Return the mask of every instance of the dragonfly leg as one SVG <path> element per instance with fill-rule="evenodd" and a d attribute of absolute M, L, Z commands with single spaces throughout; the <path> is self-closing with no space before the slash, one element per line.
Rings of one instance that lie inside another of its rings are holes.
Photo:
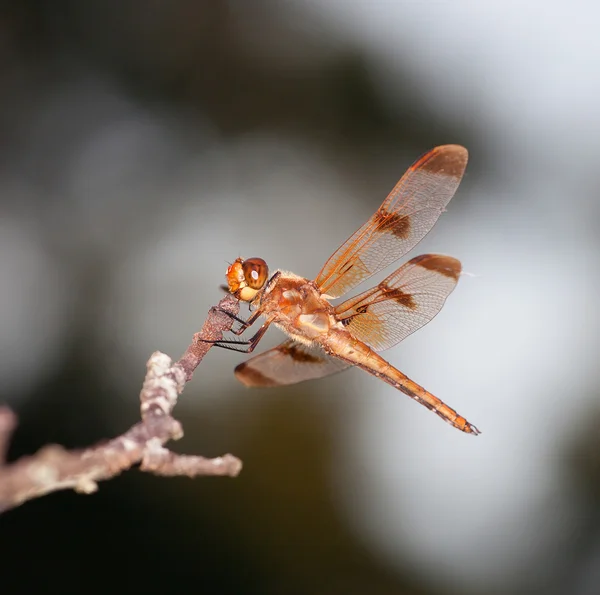
<path fill-rule="evenodd" d="M 213 346 L 240 352 L 245 353 L 251 353 L 256 347 L 258 343 L 269 327 L 270 323 L 266 322 L 260 328 L 257 333 L 247 340 L 228 339 L 212 340 L 201 339 L 202 342 L 211 343 Z"/>
<path fill-rule="evenodd" d="M 226 315 L 235 321 L 239 323 L 239 328 L 235 329 L 231 329 L 231 332 L 236 335 L 240 335 L 255 322 L 260 315 L 260 311 L 258 310 L 252 313 L 250 317 L 246 320 L 239 317 L 224 309 L 214 306 L 213 311 L 222 313 Z"/>

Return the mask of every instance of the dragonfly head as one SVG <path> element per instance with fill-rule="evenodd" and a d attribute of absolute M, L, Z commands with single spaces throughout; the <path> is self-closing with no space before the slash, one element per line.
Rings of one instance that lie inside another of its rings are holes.
<path fill-rule="evenodd" d="M 236 259 L 234 263 L 229 266 L 226 273 L 226 277 L 229 290 L 235 297 L 242 301 L 252 302 L 257 294 L 264 286 L 268 278 L 268 267 L 266 263 L 262 258 L 256 258 L 244 259 L 240 258 Z"/>

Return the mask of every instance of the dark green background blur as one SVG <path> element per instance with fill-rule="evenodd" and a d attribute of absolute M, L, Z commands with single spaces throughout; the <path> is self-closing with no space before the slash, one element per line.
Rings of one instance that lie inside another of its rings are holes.
<path fill-rule="evenodd" d="M 356 371 L 283 390 L 248 391 L 236 383 L 231 370 L 245 356 L 212 350 L 174 411 L 187 433 L 173 449 L 212 457 L 231 451 L 245 462 L 239 479 L 166 479 L 129 471 L 88 497 L 61 491 L 0 515 L 0 593 L 167 593 L 322 595 L 600 593 L 600 399 L 598 367 L 600 84 L 599 7 L 593 2 L 494 1 L 380 2 L 309 0 L 36 1 L 0 2 L 0 398 L 17 412 L 21 420 L 10 449 L 11 460 L 53 442 L 80 448 L 121 433 L 138 420 L 138 395 L 147 358 L 157 348 L 177 359 L 217 299 L 227 263 L 239 256 L 263 256 L 271 266 L 314 277 L 331 252 L 371 214 L 412 161 L 436 144 L 459 143 L 471 151 L 467 174 L 448 211 L 416 252 L 441 251 L 461 258 L 467 273 L 437 320 L 388 355 L 391 361 L 458 410 L 484 432 L 478 439 L 460 434 L 388 387 Z M 274 330 L 265 347 L 281 339 Z"/>

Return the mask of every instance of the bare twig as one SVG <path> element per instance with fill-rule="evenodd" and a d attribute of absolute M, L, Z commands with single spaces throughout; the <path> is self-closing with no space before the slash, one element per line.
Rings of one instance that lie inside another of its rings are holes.
<path fill-rule="evenodd" d="M 215 340 L 222 338 L 222 333 L 231 329 L 233 319 L 223 311 L 237 316 L 240 303 L 231 296 L 225 296 L 216 308 L 212 308 L 201 331 L 195 334 L 192 342 L 180 360 L 175 364 L 164 353 L 154 352 L 147 363 L 147 372 L 140 395 L 142 420 L 123 434 L 109 441 L 84 450 L 69 451 L 57 445 L 47 445 L 31 456 L 22 458 L 11 464 L 5 464 L 10 437 L 16 426 L 16 417 L 7 407 L 0 407 L 0 512 L 17 506 L 28 500 L 62 489 L 69 489 L 88 494 L 97 490 L 97 482 L 113 477 L 139 463 L 141 470 L 164 476 L 185 475 L 191 477 L 202 475 L 223 475 L 236 476 L 243 466 L 240 460 L 230 454 L 211 459 L 198 456 L 178 455 L 163 447 L 170 440 L 176 440 L 184 436 L 181 424 L 170 415 L 184 386 L 212 345 L 200 339 Z"/>

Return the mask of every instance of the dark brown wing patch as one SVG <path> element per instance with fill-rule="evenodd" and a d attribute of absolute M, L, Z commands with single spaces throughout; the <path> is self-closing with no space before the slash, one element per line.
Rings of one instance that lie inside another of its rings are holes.
<path fill-rule="evenodd" d="M 302 363 L 311 363 L 320 364 L 324 361 L 324 356 L 318 356 L 315 352 L 311 352 L 307 349 L 302 349 L 300 344 L 293 342 L 289 344 L 286 343 L 279 346 L 280 352 L 284 355 L 291 357 L 295 362 Z"/>
<path fill-rule="evenodd" d="M 456 259 L 441 255 L 433 254 L 426 254 L 412 258 L 411 262 L 429 270 L 435 271 L 443 275 L 457 280 L 461 273 L 462 269 L 460 262 Z"/>
<path fill-rule="evenodd" d="M 400 215 L 397 213 L 391 213 L 380 209 L 375 213 L 374 218 L 379 232 L 390 233 L 398 239 L 405 239 L 409 236 L 411 228 L 410 219 L 409 215 Z"/>
<path fill-rule="evenodd" d="M 311 379 L 321 378 L 340 371 L 351 365 L 330 356 L 320 349 L 308 347 L 289 339 L 278 346 L 260 354 L 238 365 L 234 372 L 237 379 L 247 386 L 256 387 L 268 387 L 289 385 Z"/>
<path fill-rule="evenodd" d="M 234 374 L 241 382 L 247 386 L 257 386 L 268 387 L 281 385 L 276 380 L 267 376 L 262 372 L 252 366 L 248 366 L 247 362 L 243 362 L 234 368 Z"/>
<path fill-rule="evenodd" d="M 394 300 L 403 306 L 412 310 L 414 310 L 417 306 L 416 302 L 411 294 L 399 288 L 393 288 L 388 286 L 384 283 L 382 283 L 378 286 L 381 292 L 381 300 Z"/>

